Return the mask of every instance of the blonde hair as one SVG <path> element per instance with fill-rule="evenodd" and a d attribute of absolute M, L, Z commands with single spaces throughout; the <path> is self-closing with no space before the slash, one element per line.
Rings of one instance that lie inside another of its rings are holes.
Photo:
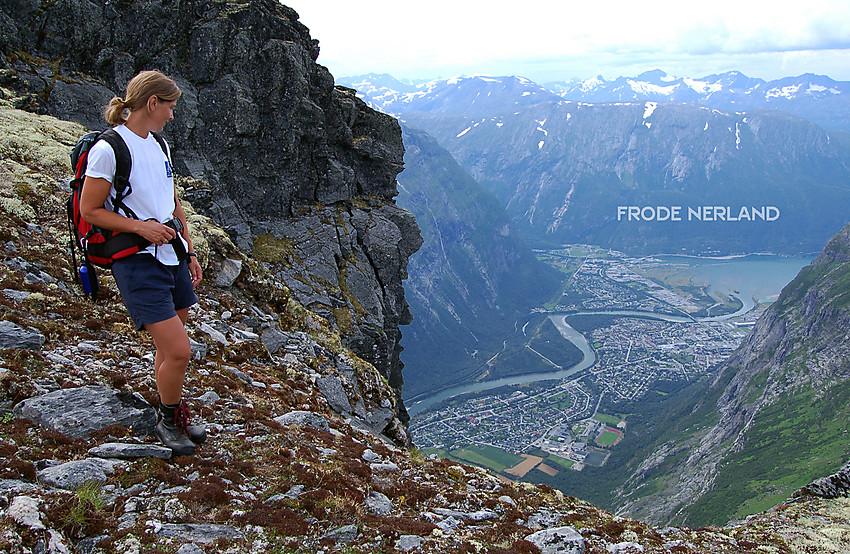
<path fill-rule="evenodd" d="M 109 125 L 118 125 L 126 122 L 125 110 L 135 111 L 146 107 L 150 97 L 154 95 L 162 101 L 166 102 L 175 101 L 181 96 L 182 92 L 174 81 L 156 69 L 141 72 L 131 79 L 127 86 L 125 98 L 113 97 L 109 104 L 104 110 L 104 116 Z"/>

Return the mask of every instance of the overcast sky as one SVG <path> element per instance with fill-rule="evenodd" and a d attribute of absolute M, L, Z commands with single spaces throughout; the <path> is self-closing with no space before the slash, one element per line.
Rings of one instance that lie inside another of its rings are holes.
<path fill-rule="evenodd" d="M 657 0 L 649 2 L 630 0 L 516 0 L 511 2 L 468 0 L 283 0 L 296 10 L 322 48 L 318 62 L 328 67 L 335 77 L 368 73 L 388 73 L 398 78 L 433 78 L 478 74 L 523 76 L 539 82 L 578 78 L 632 76 L 657 67 L 674 76 L 698 77 L 736 69 L 750 76 L 771 79 L 810 72 L 827 75 L 837 80 L 850 80 L 850 0 L 711 0 L 696 2 L 685 0 Z"/>

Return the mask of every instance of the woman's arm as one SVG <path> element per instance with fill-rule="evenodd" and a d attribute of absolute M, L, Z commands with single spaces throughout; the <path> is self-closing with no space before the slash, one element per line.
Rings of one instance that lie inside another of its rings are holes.
<path fill-rule="evenodd" d="M 134 233 L 140 235 L 153 244 L 160 246 L 166 244 L 177 235 L 174 230 L 156 221 L 141 221 L 126 217 L 106 209 L 104 205 L 111 189 L 111 183 L 105 179 L 86 176 L 80 201 L 80 209 L 83 219 L 92 225 L 115 231 Z"/>
<path fill-rule="evenodd" d="M 188 222 L 184 211 L 178 197 L 175 188 L 175 210 L 173 215 L 181 221 L 183 229 L 182 236 L 187 243 L 187 254 L 189 252 L 188 265 L 193 287 L 200 283 L 202 279 L 202 269 L 195 254 L 189 231 Z"/>

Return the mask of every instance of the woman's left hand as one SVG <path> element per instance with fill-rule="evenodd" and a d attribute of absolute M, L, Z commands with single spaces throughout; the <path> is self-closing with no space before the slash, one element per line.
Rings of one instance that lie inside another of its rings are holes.
<path fill-rule="evenodd" d="M 198 261 L 196 256 L 190 256 L 188 260 L 188 267 L 190 274 L 192 285 L 194 287 L 200 283 L 202 279 L 202 269 Z"/>

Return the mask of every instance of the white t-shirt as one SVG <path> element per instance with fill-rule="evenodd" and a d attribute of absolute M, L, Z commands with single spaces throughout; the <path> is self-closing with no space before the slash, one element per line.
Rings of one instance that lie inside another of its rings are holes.
<path fill-rule="evenodd" d="M 163 151 L 151 132 L 144 140 L 124 125 L 118 125 L 115 129 L 128 146 L 131 158 L 131 170 L 129 178 L 132 192 L 124 198 L 124 205 L 133 211 L 140 220 L 154 219 L 160 222 L 168 221 L 174 217 L 175 206 L 175 191 L 172 170 L 169 158 Z M 89 151 L 86 171 L 85 175 L 94 178 L 102 178 L 112 183 L 116 170 L 116 158 L 112 148 L 106 141 L 100 140 Z M 142 252 L 149 253 L 165 265 L 175 265 L 179 263 L 173 248 L 170 244 L 157 247 L 153 245 Z M 104 207 L 111 211 L 116 193 L 113 185 Z M 185 240 L 181 239 L 188 248 Z"/>

